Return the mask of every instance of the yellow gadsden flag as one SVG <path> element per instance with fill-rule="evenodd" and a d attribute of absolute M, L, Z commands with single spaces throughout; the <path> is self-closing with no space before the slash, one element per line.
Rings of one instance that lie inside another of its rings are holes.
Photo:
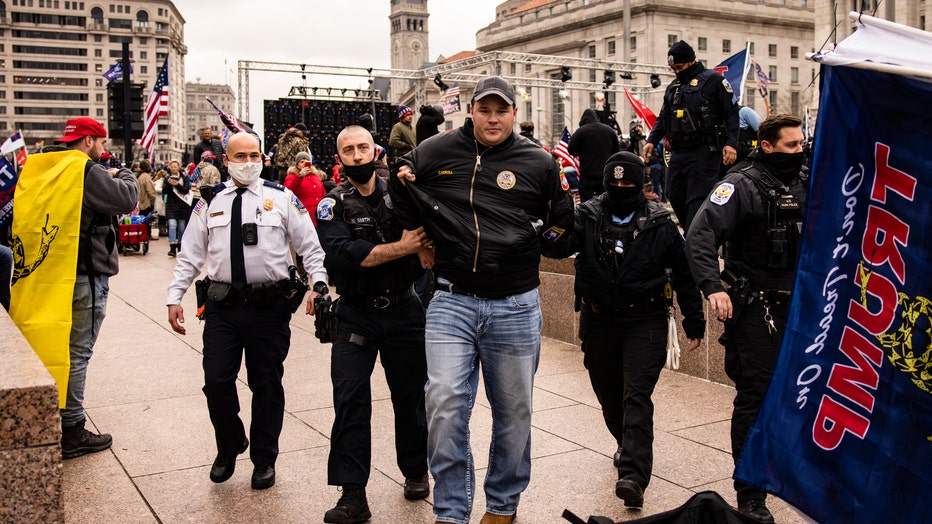
<path fill-rule="evenodd" d="M 30 157 L 19 177 L 14 196 L 12 232 L 12 247 L 14 255 L 13 285 L 11 291 L 10 315 L 57 383 L 59 390 L 59 407 L 64 408 L 70 367 L 70 333 L 72 321 L 72 300 L 76 275 L 85 170 L 89 157 L 80 151 L 62 151 L 35 155 Z"/>

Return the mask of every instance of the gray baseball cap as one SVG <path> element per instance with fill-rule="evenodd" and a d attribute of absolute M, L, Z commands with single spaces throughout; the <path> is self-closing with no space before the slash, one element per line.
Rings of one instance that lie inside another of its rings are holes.
<path fill-rule="evenodd" d="M 479 100 L 489 95 L 496 95 L 504 99 L 510 105 L 514 106 L 516 95 L 514 88 L 507 80 L 499 76 L 490 76 L 480 80 L 477 84 L 473 94 L 473 100 Z"/>

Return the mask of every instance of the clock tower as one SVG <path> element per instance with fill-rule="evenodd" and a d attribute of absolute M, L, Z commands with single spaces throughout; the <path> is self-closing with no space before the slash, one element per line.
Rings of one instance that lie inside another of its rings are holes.
<path fill-rule="evenodd" d="M 391 43 L 391 69 L 415 70 L 420 69 L 423 63 L 428 61 L 428 14 L 427 0 L 390 0 L 391 8 L 389 17 L 391 25 L 390 37 Z M 391 84 L 391 99 L 396 102 L 409 87 L 410 81 L 406 79 L 392 79 Z"/>

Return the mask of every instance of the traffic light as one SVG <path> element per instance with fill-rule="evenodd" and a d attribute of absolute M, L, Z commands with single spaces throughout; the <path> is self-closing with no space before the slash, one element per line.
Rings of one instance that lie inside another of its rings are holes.
<path fill-rule="evenodd" d="M 125 111 L 124 104 L 124 87 L 122 82 L 108 84 L 108 133 L 111 138 L 123 139 L 124 127 L 123 115 Z M 129 107 L 131 123 L 130 132 L 133 139 L 142 139 L 144 124 L 144 109 L 143 94 L 144 84 L 133 82 L 130 86 L 129 99 Z"/>
<path fill-rule="evenodd" d="M 661 84 L 660 75 L 655 73 L 650 75 L 650 83 L 652 87 L 656 89 L 656 88 L 660 87 Z"/>
<path fill-rule="evenodd" d="M 566 82 L 572 79 L 572 75 L 569 67 L 567 66 L 561 66 L 561 82 Z"/>
<path fill-rule="evenodd" d="M 607 68 L 604 72 L 604 83 L 606 87 L 610 87 L 615 81 L 615 72 Z"/>

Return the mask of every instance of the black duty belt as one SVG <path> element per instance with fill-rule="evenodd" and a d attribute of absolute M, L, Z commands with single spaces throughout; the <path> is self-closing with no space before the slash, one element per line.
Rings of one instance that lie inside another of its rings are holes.
<path fill-rule="evenodd" d="M 589 307 L 595 314 L 609 314 L 631 312 L 652 312 L 663 311 L 666 306 L 666 300 L 662 297 L 658 296 L 636 301 L 610 306 L 594 303 L 584 298 L 581 299 L 581 303 Z"/>
<path fill-rule="evenodd" d="M 449 282 L 441 282 L 438 280 L 435 284 L 434 289 L 450 293 L 468 296 L 479 299 L 490 299 L 491 297 L 478 294 Z"/>
<path fill-rule="evenodd" d="M 766 304 L 777 306 L 784 306 L 789 304 L 792 292 L 788 290 L 772 289 L 763 289 L 759 290 L 751 290 L 749 297 L 751 301 L 758 300 Z"/>
<path fill-rule="evenodd" d="M 347 301 L 351 304 L 365 307 L 371 309 L 385 309 L 411 298 L 416 295 L 413 284 L 406 289 L 402 291 L 394 293 L 374 296 L 359 296 L 348 298 Z"/>

